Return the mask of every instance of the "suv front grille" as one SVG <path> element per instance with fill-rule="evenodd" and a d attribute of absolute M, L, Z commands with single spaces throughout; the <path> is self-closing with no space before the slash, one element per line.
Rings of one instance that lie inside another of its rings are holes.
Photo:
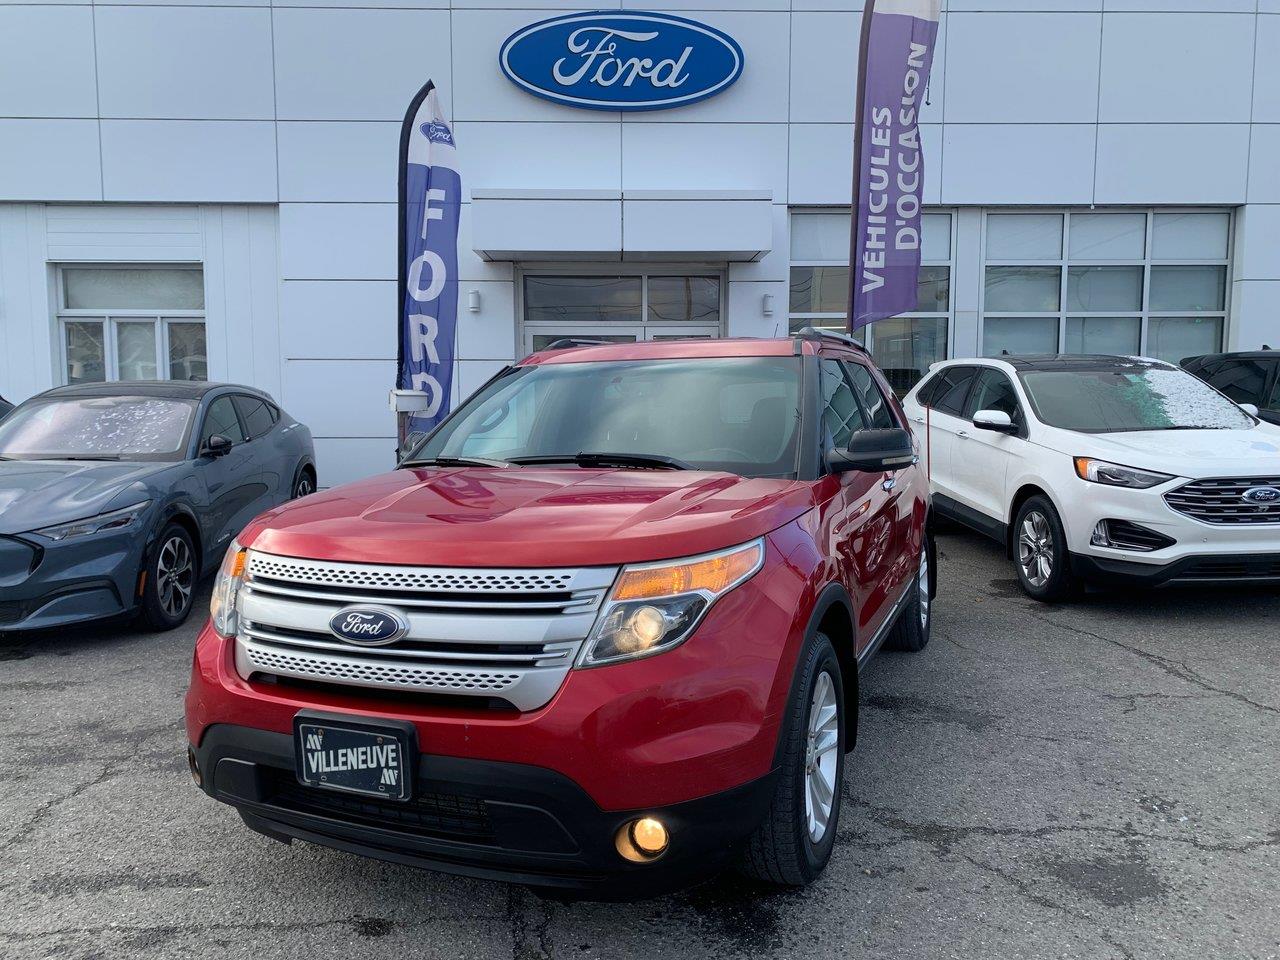
<path fill-rule="evenodd" d="M 547 703 L 564 680 L 617 572 L 612 568 L 520 570 L 424 568 L 336 563 L 289 558 L 249 551 L 247 579 L 238 602 L 240 629 L 236 645 L 237 671 L 244 677 L 279 677 L 384 690 L 500 699 L 520 710 L 533 710 Z M 329 632 L 329 621 L 343 606 L 374 604 L 395 609 L 410 623 L 407 636 L 387 646 L 366 647 L 347 643 Z"/>
<path fill-rule="evenodd" d="M 1247 525 L 1280 523 L 1280 501 L 1260 504 L 1245 500 L 1244 493 L 1255 488 L 1268 487 L 1280 488 L 1280 477 L 1196 480 L 1165 494 L 1164 499 L 1173 510 L 1199 521 L 1219 525 Z"/>

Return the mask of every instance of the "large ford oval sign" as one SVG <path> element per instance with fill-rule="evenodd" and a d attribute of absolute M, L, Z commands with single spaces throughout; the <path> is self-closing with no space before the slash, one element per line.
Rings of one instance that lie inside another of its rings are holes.
<path fill-rule="evenodd" d="M 339 638 L 349 643 L 364 646 L 380 646 L 395 642 L 408 634 L 409 624 L 402 614 L 389 608 L 367 605 L 345 607 L 338 611 L 329 622 L 330 631 Z"/>
<path fill-rule="evenodd" d="M 536 96 L 574 107 L 615 111 L 637 111 L 666 109 L 694 103 L 724 91 L 738 79 L 745 63 L 740 45 L 724 33 L 696 21 L 661 13 L 626 11 L 601 11 L 556 17 L 530 25 L 508 37 L 500 49 L 500 67 L 512 82 Z"/>

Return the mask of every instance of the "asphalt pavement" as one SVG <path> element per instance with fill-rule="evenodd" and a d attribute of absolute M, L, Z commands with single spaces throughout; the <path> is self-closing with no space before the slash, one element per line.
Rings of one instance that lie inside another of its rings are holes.
<path fill-rule="evenodd" d="M 962 532 L 940 538 L 942 586 L 932 644 L 921 655 L 882 654 L 863 676 L 861 725 L 835 855 L 824 878 L 808 890 L 780 892 L 729 877 L 680 894 L 633 904 L 563 902 L 517 887 L 432 874 L 302 844 L 284 846 L 247 831 L 234 812 L 197 792 L 186 769 L 181 711 L 197 622 L 168 635 L 100 628 L 0 639 L 0 958 L 273 957 L 409 958 L 778 957 L 824 958 L 1273 958 L 1280 953 L 1280 591 L 1204 589 L 1092 596 L 1070 606 L 1043 606 L 1024 598 L 997 546 Z"/>

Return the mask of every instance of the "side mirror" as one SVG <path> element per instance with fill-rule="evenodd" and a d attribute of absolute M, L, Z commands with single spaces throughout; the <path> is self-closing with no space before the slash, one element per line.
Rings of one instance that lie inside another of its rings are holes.
<path fill-rule="evenodd" d="M 403 459 L 417 447 L 427 435 L 424 431 L 412 431 L 405 439 L 397 451 L 397 460 Z"/>
<path fill-rule="evenodd" d="M 1251 403 L 1241 403 L 1239 405 L 1244 412 L 1256 418 L 1260 418 L 1260 411 L 1259 407 Z"/>
<path fill-rule="evenodd" d="M 1018 428 L 1012 421 L 1011 417 L 1003 411 L 987 409 L 976 412 L 972 419 L 973 425 L 979 429 L 1008 434 L 1014 434 L 1018 432 Z"/>
<path fill-rule="evenodd" d="M 877 473 L 903 470 L 917 461 L 911 435 L 906 429 L 894 428 L 893 429 L 863 430 L 854 434 L 847 448 L 830 450 L 826 457 L 827 467 L 834 473 L 856 472 Z"/>
<path fill-rule="evenodd" d="M 231 440 L 223 435 L 216 434 L 209 437 L 205 443 L 202 451 L 202 455 L 218 458 L 227 454 L 231 451 L 233 444 Z"/>

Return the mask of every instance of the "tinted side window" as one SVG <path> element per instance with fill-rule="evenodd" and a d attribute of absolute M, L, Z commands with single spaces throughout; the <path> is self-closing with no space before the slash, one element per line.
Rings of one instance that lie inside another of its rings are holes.
<path fill-rule="evenodd" d="M 201 445 L 214 435 L 223 435 L 235 443 L 243 442 L 245 438 L 230 396 L 216 398 L 209 406 L 201 434 Z"/>
<path fill-rule="evenodd" d="M 867 369 L 856 363 L 847 363 L 846 369 L 861 401 L 872 429 L 887 429 L 897 426 L 889 407 L 888 403 L 876 382 Z"/>
<path fill-rule="evenodd" d="M 274 424 L 270 411 L 266 403 L 260 399 L 244 396 L 237 396 L 236 401 L 248 432 L 249 438 L 253 439 L 261 436 L 268 432 Z"/>
<path fill-rule="evenodd" d="M 932 400 L 943 378 L 942 374 L 934 374 L 925 380 L 924 384 L 916 394 L 916 401 L 921 405 L 927 407 L 932 406 Z"/>
<path fill-rule="evenodd" d="M 1279 375 L 1272 389 L 1271 395 L 1262 406 L 1265 410 L 1280 411 L 1280 377 Z M 1273 368 L 1280 367 L 1280 362 L 1274 361 L 1269 362 Z"/>
<path fill-rule="evenodd" d="M 1270 366 L 1266 361 L 1240 359 L 1225 361 L 1200 371 L 1198 375 L 1237 403 L 1252 403 L 1261 406 Z"/>
<path fill-rule="evenodd" d="M 1002 371 L 987 369 L 982 372 L 966 406 L 965 417 L 971 417 L 980 410 L 994 410 L 1006 413 L 1016 423 L 1019 419 L 1019 407 L 1016 393 L 1010 380 Z"/>
<path fill-rule="evenodd" d="M 957 416 L 961 416 L 970 386 L 977 372 L 977 367 L 956 367 L 945 370 L 940 377 L 938 385 L 932 397 L 931 405 L 935 410 Z"/>
<path fill-rule="evenodd" d="M 847 447 L 854 432 L 867 426 L 850 384 L 840 363 L 834 360 L 822 360 L 823 420 L 826 432 L 834 447 Z"/>

